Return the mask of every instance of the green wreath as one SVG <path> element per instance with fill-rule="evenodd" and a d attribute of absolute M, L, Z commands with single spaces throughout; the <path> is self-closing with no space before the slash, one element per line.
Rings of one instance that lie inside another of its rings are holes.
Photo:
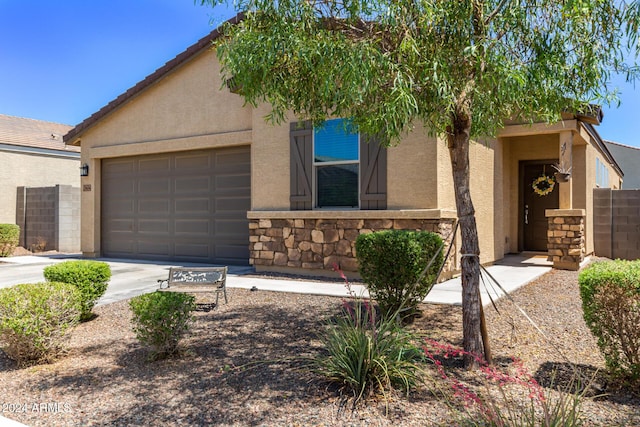
<path fill-rule="evenodd" d="M 540 196 L 545 196 L 551 193 L 554 188 L 556 183 L 554 178 L 543 174 L 539 177 L 534 180 L 532 184 L 532 189 L 533 187 L 534 192 Z"/>

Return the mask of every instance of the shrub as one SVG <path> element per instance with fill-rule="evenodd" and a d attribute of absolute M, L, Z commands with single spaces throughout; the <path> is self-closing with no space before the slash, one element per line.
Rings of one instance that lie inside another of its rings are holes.
<path fill-rule="evenodd" d="M 144 294 L 133 298 L 128 302 L 133 313 L 133 330 L 141 343 L 152 347 L 151 359 L 159 359 L 167 357 L 177 352 L 178 344 L 183 335 L 188 331 L 193 320 L 192 312 L 196 309 L 194 296 L 183 293 L 157 291 L 152 293 Z"/>
<path fill-rule="evenodd" d="M 44 276 L 47 281 L 63 282 L 72 284 L 77 287 L 81 294 L 82 300 L 82 309 L 81 320 L 85 321 L 92 317 L 92 310 L 98 300 L 106 291 L 111 275 L 111 271 L 109 265 L 103 262 L 86 260 L 82 261 L 68 261 L 46 267 L 44 270 Z"/>
<path fill-rule="evenodd" d="M 598 345 L 605 359 L 608 370 L 616 378 L 632 386 L 640 384 L 640 314 L 640 261 L 629 261 L 615 260 L 595 263 L 584 269 L 579 276 L 580 291 L 585 321 L 598 341 Z"/>
<path fill-rule="evenodd" d="M 48 282 L 45 283 L 22 284 L 0 290 L 0 340 L 3 350 L 8 356 L 22 366 L 35 363 L 52 361 L 63 349 L 63 339 L 69 328 L 78 322 L 81 310 L 79 292 L 73 285 L 62 283 Z"/>
<path fill-rule="evenodd" d="M 0 257 L 11 256 L 14 250 L 19 243 L 20 229 L 18 225 L 12 224 L 0 224 Z"/>
<path fill-rule="evenodd" d="M 356 252 L 359 265 L 359 271 L 365 283 L 372 298 L 377 301 L 384 316 L 392 315 L 402 309 L 403 317 L 407 317 L 416 311 L 418 305 L 426 296 L 432 287 L 443 261 L 443 256 L 440 248 L 443 244 L 442 239 L 436 233 L 399 230 L 386 230 L 379 232 L 359 235 L 356 241 Z M 435 255 L 435 260 L 425 275 L 421 274 Z"/>
<path fill-rule="evenodd" d="M 576 385 L 583 386 L 576 377 L 572 378 L 564 391 L 560 390 L 556 393 L 546 392 L 518 360 L 513 360 L 513 369 L 506 369 L 488 365 L 482 357 L 455 347 L 432 340 L 426 340 L 424 350 L 428 360 L 432 361 L 444 387 L 435 388 L 435 393 L 451 408 L 453 417 L 457 419 L 455 425 L 555 427 L 556 426 L 571 427 L 584 425 L 585 421 L 581 408 L 588 385 L 583 392 L 570 392 Z M 484 393 L 477 392 L 453 376 L 448 375 L 442 360 L 466 356 L 473 358 L 478 364 L 483 375 L 482 384 Z M 465 408 L 466 413 L 461 414 L 456 410 L 459 403 Z"/>
<path fill-rule="evenodd" d="M 314 370 L 333 383 L 337 384 L 345 391 L 351 392 L 354 397 L 354 405 L 363 399 L 378 394 L 386 396 L 389 391 L 400 390 L 408 393 L 420 382 L 420 362 L 424 359 L 421 350 L 414 344 L 417 340 L 415 336 L 402 328 L 395 318 L 377 318 L 374 308 L 365 301 L 357 299 L 354 301 L 345 301 L 342 312 L 332 324 L 327 325 L 327 329 L 319 337 L 328 354 L 317 357 L 313 362 Z"/>

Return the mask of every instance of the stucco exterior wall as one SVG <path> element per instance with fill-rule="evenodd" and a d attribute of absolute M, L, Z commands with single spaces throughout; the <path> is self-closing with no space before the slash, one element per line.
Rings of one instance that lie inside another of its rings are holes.
<path fill-rule="evenodd" d="M 277 127 L 265 121 L 265 117 L 271 109 L 266 105 L 261 105 L 253 111 L 252 124 L 252 145 L 251 149 L 252 167 L 252 210 L 289 210 L 290 206 L 289 194 L 290 190 L 290 146 L 289 123 Z M 292 122 L 297 121 L 293 115 L 288 118 Z"/>
<path fill-rule="evenodd" d="M 387 179 L 388 183 L 387 206 L 389 210 L 406 209 L 438 209 L 439 187 L 437 157 L 438 143 L 435 138 L 429 137 L 422 127 L 418 126 L 414 131 L 410 133 L 398 144 L 388 149 Z M 260 106 L 253 113 L 252 146 L 252 210 L 289 210 L 290 206 L 289 196 L 290 186 L 290 158 L 289 125 L 274 126 L 263 119 L 269 111 L 269 106 Z M 296 121 L 295 117 L 291 116 L 290 121 Z"/>
<path fill-rule="evenodd" d="M 484 140 L 476 142 L 471 142 L 469 155 L 470 169 L 470 189 L 475 211 L 480 249 L 480 259 L 482 263 L 489 263 L 502 258 L 504 254 L 504 233 L 501 226 L 503 217 L 503 197 L 502 190 L 504 175 L 502 160 L 502 142 L 495 140 Z M 437 144 L 438 198 L 438 209 L 442 209 L 456 211 L 456 205 L 451 163 L 449 151 L 444 141 L 439 140 Z"/>
<path fill-rule="evenodd" d="M 0 223 L 7 223 L 16 224 L 17 187 L 23 186 L 28 187 L 46 187 L 58 184 L 78 187 L 80 183 L 79 168 L 80 162 L 79 158 L 63 158 L 32 154 L 9 152 L 0 151 L 0 183 L 2 183 L 2 191 L 0 191 Z"/>
<path fill-rule="evenodd" d="M 499 155 L 501 151 L 497 141 L 471 142 L 470 151 L 470 183 L 471 195 L 475 210 L 480 248 L 480 263 L 492 262 L 503 257 L 503 234 L 501 228 L 497 225 L 502 217 L 502 210 L 500 206 L 503 173 Z"/>
<path fill-rule="evenodd" d="M 251 109 L 243 107 L 243 101 L 241 97 L 221 88 L 220 66 L 213 52 L 207 50 L 149 87 L 140 95 L 135 97 L 126 104 L 113 112 L 104 120 L 82 137 L 82 148 L 86 146 L 88 141 L 92 147 L 99 147 L 155 141 L 163 141 L 208 135 L 214 135 L 251 129 Z"/>
<path fill-rule="evenodd" d="M 559 138 L 558 134 L 544 134 L 542 135 L 522 136 L 510 138 L 504 143 L 509 145 L 509 152 L 508 157 L 505 157 L 505 165 L 508 169 L 506 172 L 511 178 L 508 184 L 508 192 L 510 196 L 508 199 L 508 215 L 505 216 L 508 221 L 509 227 L 507 238 L 508 244 L 504 252 L 518 252 L 519 220 L 519 195 L 521 191 L 520 186 L 519 172 L 520 161 L 539 160 L 549 160 L 554 162 L 558 162 L 559 152 Z M 551 174 L 555 171 L 548 171 Z"/>
<path fill-rule="evenodd" d="M 388 187 L 388 209 L 439 209 L 439 193 L 440 183 L 438 173 L 438 159 L 437 154 L 440 143 L 435 137 L 429 136 L 422 126 L 418 125 L 412 132 L 405 136 L 399 144 L 388 149 L 388 167 L 387 171 Z"/>
<path fill-rule="evenodd" d="M 82 196 L 81 206 L 82 252 L 89 256 L 99 256 L 100 242 L 101 159 L 107 158 L 189 150 L 207 149 L 251 144 L 252 110 L 245 106 L 241 97 L 221 88 L 222 84 L 219 64 L 212 51 L 206 50 L 155 83 L 101 120 L 81 136 L 82 161 L 90 166 L 89 177 L 83 177 L 81 182 Z"/>
<path fill-rule="evenodd" d="M 108 158 L 244 145 L 251 145 L 251 210 L 257 220 L 274 218 L 290 209 L 290 153 L 289 122 L 275 127 L 263 119 L 270 112 L 267 104 L 254 108 L 245 106 L 242 98 L 222 87 L 219 64 L 213 52 L 206 49 L 153 83 L 95 123 L 81 134 L 82 161 L 90 166 L 89 176 L 82 178 L 82 251 L 88 255 L 98 255 L 100 250 L 101 159 Z M 580 137 L 577 120 L 504 134 L 502 138 L 470 144 L 471 193 L 476 213 L 482 263 L 500 260 L 506 253 L 519 251 L 520 161 L 545 160 L 556 163 L 559 156 L 559 133 L 571 131 Z M 431 136 L 418 124 L 398 145 L 388 149 L 387 170 L 387 213 L 399 212 L 442 211 L 455 212 L 456 207 L 449 151 L 444 141 Z M 573 207 L 587 210 L 587 236 L 591 234 L 591 189 L 595 184 L 595 149 L 584 141 L 574 144 Z M 358 211 L 321 211 L 337 219 L 358 214 Z M 610 176 L 613 188 L 617 175 L 611 169 Z M 587 237 L 587 251 L 593 250 L 591 238 Z M 73 171 L 77 180 L 77 163 Z"/>

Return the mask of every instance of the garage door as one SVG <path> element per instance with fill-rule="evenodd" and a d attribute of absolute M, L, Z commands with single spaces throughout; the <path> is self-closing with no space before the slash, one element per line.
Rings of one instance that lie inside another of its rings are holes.
<path fill-rule="evenodd" d="M 222 149 L 107 159 L 102 160 L 102 256 L 157 260 L 186 261 L 225 264 L 248 264 L 248 227 L 247 212 L 250 208 L 250 147 L 236 147 Z"/>

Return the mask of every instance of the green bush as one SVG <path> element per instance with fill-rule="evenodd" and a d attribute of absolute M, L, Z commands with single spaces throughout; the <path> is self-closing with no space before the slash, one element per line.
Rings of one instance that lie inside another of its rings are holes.
<path fill-rule="evenodd" d="M 640 386 L 640 261 L 629 261 L 616 260 L 595 263 L 584 269 L 579 276 L 579 282 L 585 321 L 598 340 L 598 345 L 605 358 L 607 367 L 613 376 L 631 386 Z"/>
<path fill-rule="evenodd" d="M 9 358 L 13 359 L 21 366 L 43 362 L 49 362 L 55 359 L 63 349 L 64 337 L 69 328 L 78 322 L 81 308 L 79 291 L 73 285 L 62 283 L 49 282 L 45 283 L 22 284 L 0 290 L 0 345 Z"/>
<path fill-rule="evenodd" d="M 0 224 L 0 257 L 11 256 L 14 250 L 19 243 L 20 229 L 18 225 L 12 224 Z"/>
<path fill-rule="evenodd" d="M 408 393 L 420 382 L 421 362 L 425 356 L 417 345 L 418 339 L 408 331 L 402 328 L 397 319 L 391 318 L 377 319 L 374 307 L 365 301 L 357 300 L 355 303 L 346 301 L 341 314 L 319 337 L 328 354 L 318 355 L 313 364 L 315 371 L 333 383 L 338 384 L 342 389 L 353 393 L 355 405 L 362 399 L 381 394 L 386 397 L 391 390 L 401 390 Z"/>
<path fill-rule="evenodd" d="M 49 266 L 44 269 L 44 276 L 47 281 L 70 283 L 77 287 L 81 294 L 82 298 L 82 309 L 81 320 L 85 321 L 92 317 L 92 310 L 98 300 L 106 291 L 111 275 L 111 270 L 107 263 L 96 261 L 84 260 L 82 261 L 67 261 Z"/>
<path fill-rule="evenodd" d="M 152 347 L 151 359 L 159 359 L 167 357 L 176 353 L 179 341 L 190 328 L 193 318 L 192 313 L 196 308 L 194 296 L 183 293 L 157 291 L 152 293 L 145 294 L 132 298 L 129 302 L 133 315 L 132 322 L 134 331 L 138 340 L 145 345 Z"/>
<path fill-rule="evenodd" d="M 442 251 L 438 251 L 443 243 L 441 238 L 437 234 L 423 231 L 387 230 L 368 234 L 361 234 L 356 241 L 356 253 L 359 264 L 359 272 L 366 285 L 371 296 L 377 301 L 384 316 L 395 315 L 399 310 L 403 310 L 403 317 L 408 317 L 417 310 L 417 306 L 426 296 L 432 287 L 443 261 Z M 420 279 L 421 275 L 437 251 L 438 255 L 425 276 Z"/>

